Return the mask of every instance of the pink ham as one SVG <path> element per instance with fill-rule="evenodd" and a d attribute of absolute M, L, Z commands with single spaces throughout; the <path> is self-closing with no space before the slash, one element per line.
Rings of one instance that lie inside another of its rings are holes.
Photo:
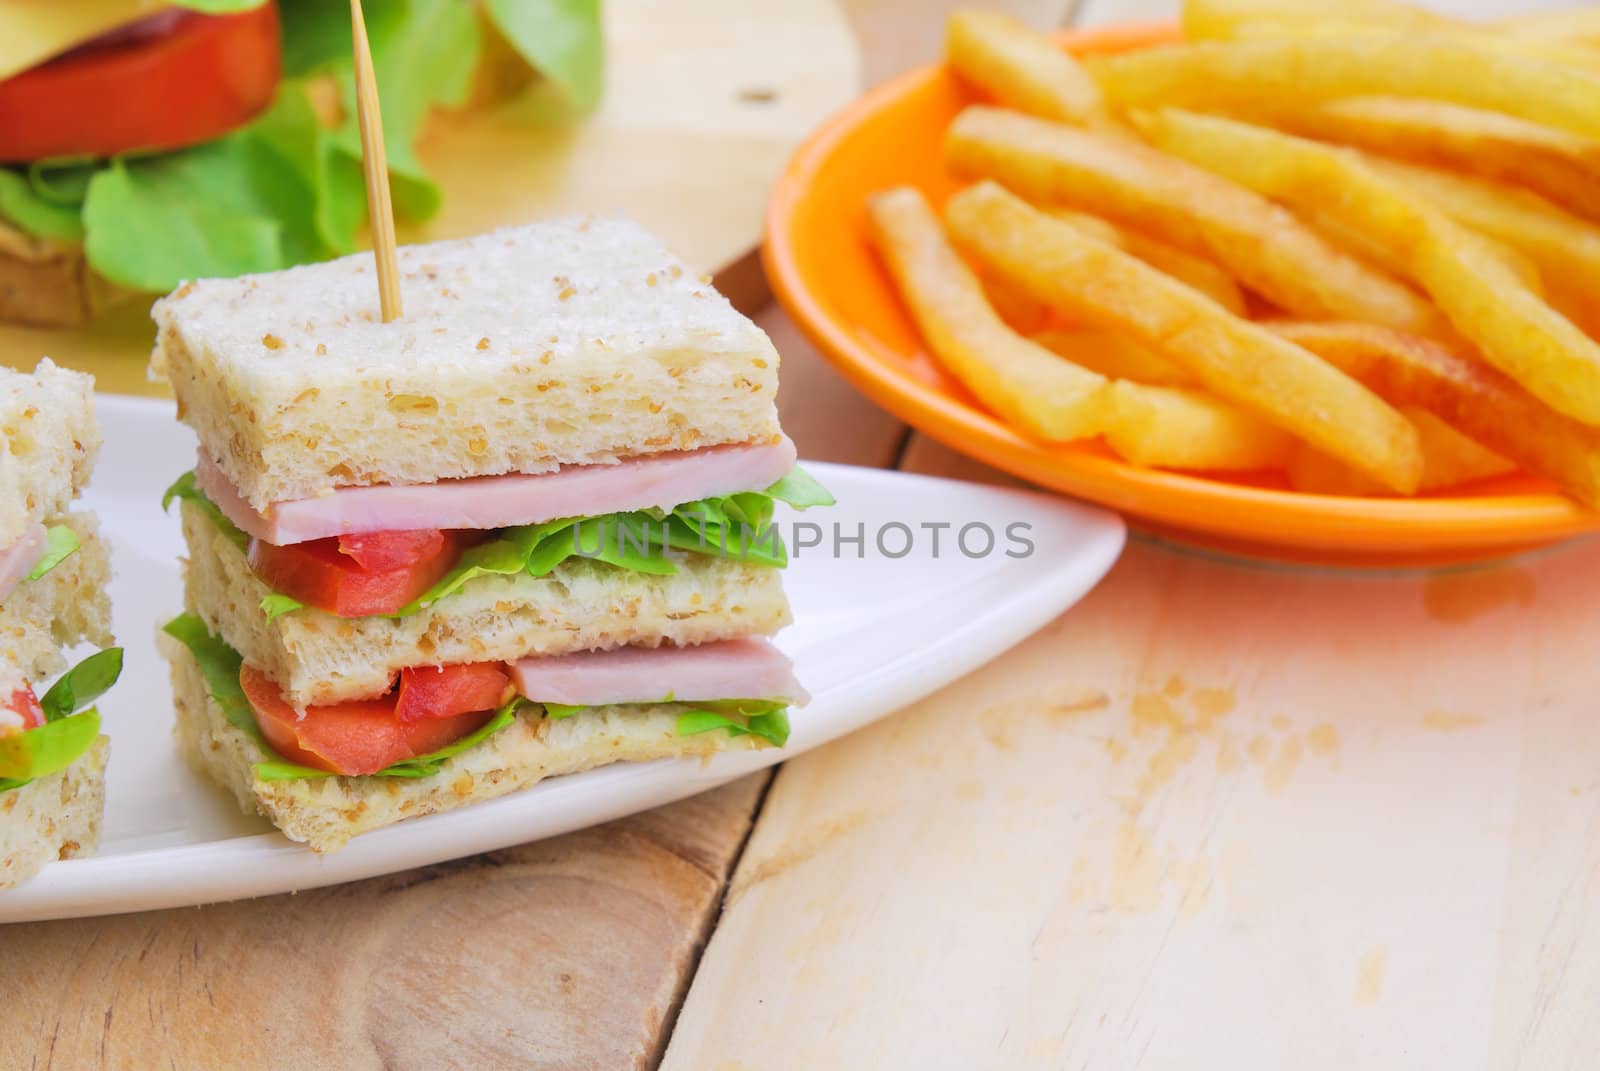
<path fill-rule="evenodd" d="M 512 679 L 521 695 L 533 701 L 582 706 L 658 702 L 666 700 L 690 702 L 732 699 L 786 699 L 802 704 L 808 697 L 795 678 L 790 660 L 768 641 L 757 637 L 708 643 L 692 647 L 624 648 L 524 659 L 512 665 Z"/>
<path fill-rule="evenodd" d="M 342 535 L 424 529 L 487 530 L 566 518 L 654 508 L 665 509 L 704 498 L 767 488 L 788 473 L 797 459 L 793 442 L 785 438 L 772 444 L 722 446 L 627 459 L 612 465 L 570 466 L 543 475 L 510 475 L 447 480 L 425 485 L 353 487 L 337 489 L 329 495 L 274 504 L 264 516 L 241 497 L 227 476 L 202 451 L 196 469 L 197 484 L 230 520 L 249 535 L 278 546 Z"/>
<path fill-rule="evenodd" d="M 0 602 L 7 598 L 41 559 L 47 547 L 47 537 L 45 525 L 35 523 L 28 528 L 20 539 L 0 553 Z"/>

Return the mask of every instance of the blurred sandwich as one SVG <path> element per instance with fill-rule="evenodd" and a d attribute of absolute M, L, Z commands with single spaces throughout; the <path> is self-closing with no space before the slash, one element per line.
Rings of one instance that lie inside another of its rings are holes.
<path fill-rule="evenodd" d="M 94 316 L 128 291 L 165 292 L 184 278 L 270 270 L 351 252 L 365 214 L 359 137 L 349 108 L 350 19 L 347 5 L 320 0 L 27 0 L 0 5 L 0 320 L 73 325 Z M 600 90 L 601 44 L 597 4 L 464 3 L 459 0 L 368 0 L 365 7 L 384 115 L 396 209 L 405 219 L 427 219 L 441 197 L 413 150 L 432 109 L 498 100 L 537 81 L 553 103 L 579 113 L 593 106 Z"/>
<path fill-rule="evenodd" d="M 765 639 L 791 620 L 779 575 L 787 553 L 770 523 L 777 500 L 801 508 L 832 500 L 800 470 L 775 413 L 778 356 L 765 335 L 635 224 L 598 219 L 561 221 L 399 251 L 406 316 L 379 323 L 371 258 L 363 256 L 268 275 L 186 284 L 158 304 L 154 371 L 168 379 L 201 443 L 197 467 L 174 484 L 188 548 L 184 615 L 167 627 L 182 745 L 189 757 L 293 838 L 325 851 L 368 829 L 510 792 L 549 776 L 605 764 L 782 744 L 788 738 L 787 706 L 805 697 L 785 658 Z"/>
<path fill-rule="evenodd" d="M 46 691 L 36 687 L 67 664 L 61 649 L 84 641 L 109 645 L 108 559 L 91 514 L 68 511 L 87 479 L 100 443 L 92 408 L 92 378 L 57 368 L 46 359 L 32 376 L 0 369 L 0 591 L 0 888 L 34 875 L 46 861 L 92 852 L 99 840 L 107 747 L 97 712 L 88 705 L 116 680 L 122 653 L 113 647 L 82 661 Z"/>

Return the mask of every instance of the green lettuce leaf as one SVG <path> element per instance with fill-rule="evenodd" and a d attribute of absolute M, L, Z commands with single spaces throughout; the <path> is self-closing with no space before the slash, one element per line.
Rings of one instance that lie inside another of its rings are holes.
<path fill-rule="evenodd" d="M 28 581 L 37 581 L 78 550 L 80 545 L 77 535 L 71 528 L 65 525 L 51 525 L 46 530 L 46 548 L 44 554 L 24 579 Z"/>
<path fill-rule="evenodd" d="M 598 104 L 603 88 L 604 50 L 599 0 L 486 0 L 485 11 L 503 36 L 530 65 L 559 87 L 575 111 L 588 112 Z"/>
<path fill-rule="evenodd" d="M 238 131 L 204 145 L 171 153 L 131 154 L 106 161 L 49 160 L 25 169 L 0 167 L 0 217 L 31 236 L 83 242 L 90 265 L 112 281 L 137 290 L 166 291 L 185 279 L 274 270 L 354 251 L 366 208 L 353 94 L 350 21 L 347 6 L 327 0 L 280 0 L 285 80 L 271 109 Z M 467 100 L 483 34 L 472 5 L 458 0 L 368 0 L 365 11 L 380 95 L 395 208 L 400 217 L 422 221 L 436 213 L 441 194 L 414 150 L 431 109 L 458 106 Z M 602 55 L 598 0 L 507 0 L 484 7 L 484 17 L 580 111 L 591 107 L 600 94 Z M 334 130 L 322 127 L 307 95 L 308 78 L 332 74 L 344 104 L 342 121 Z M 221 14 L 251 8 L 262 0 L 179 0 L 193 9 Z"/>
<path fill-rule="evenodd" d="M 731 736 L 756 735 L 779 747 L 785 744 L 790 734 L 787 699 L 734 699 L 708 702 L 696 702 L 679 714 L 675 728 L 677 735 L 684 736 L 725 729 Z M 545 702 L 541 704 L 550 719 L 561 720 L 574 716 L 592 708 L 583 706 Z M 674 701 L 669 697 L 657 702 L 668 703 Z"/>
<path fill-rule="evenodd" d="M 164 492 L 161 502 L 162 510 L 169 510 L 173 500 L 180 499 L 188 501 L 199 507 L 227 538 L 241 550 L 247 550 L 250 537 L 235 525 L 197 485 L 195 473 L 190 471 L 183 474 Z"/>
<path fill-rule="evenodd" d="M 833 506 L 837 500 L 821 483 L 797 464 L 788 474 L 766 490 L 765 494 L 800 510 L 816 507 Z"/>
<path fill-rule="evenodd" d="M 694 708 L 680 714 L 676 726 L 677 735 L 689 735 L 718 730 L 726 730 L 730 736 L 756 735 L 778 747 L 784 746 L 790 734 L 786 700 L 729 700 L 712 703 L 695 703 Z"/>
<path fill-rule="evenodd" d="M 253 769 L 264 780 L 321 778 L 337 775 L 281 759 L 261 733 L 252 709 L 238 680 L 243 657 L 224 641 L 212 635 L 197 615 L 185 613 L 168 622 L 163 630 L 184 644 L 199 665 L 209 693 L 230 725 L 244 733 L 266 754 L 274 757 L 256 764 Z M 445 760 L 474 746 L 511 724 L 524 701 L 517 697 L 501 709 L 478 730 L 434 752 L 399 762 L 370 776 L 409 778 L 427 777 L 437 773 Z"/>
<path fill-rule="evenodd" d="M 38 237 L 67 241 L 81 241 L 84 231 L 80 205 L 62 205 L 41 196 L 24 173 L 0 167 L 0 217 L 24 232 Z"/>
<path fill-rule="evenodd" d="M 68 671 L 39 700 L 46 719 L 46 725 L 0 738 L 0 792 L 8 791 L 70 766 L 90 748 L 100 733 L 100 716 L 94 708 L 83 709 L 110 688 L 117 680 L 122 669 L 123 651 L 119 648 L 109 648 L 90 656 Z"/>
<path fill-rule="evenodd" d="M 0 738 L 0 791 L 8 791 L 68 767 L 90 748 L 100 733 L 100 718 L 97 711 L 91 708 L 81 713 L 49 722 L 43 726 Z"/>
<path fill-rule="evenodd" d="M 259 605 L 269 622 L 281 616 L 304 608 L 304 604 L 289 596 L 277 593 L 273 593 L 263 598 Z"/>
<path fill-rule="evenodd" d="M 393 616 L 404 617 L 426 610 L 480 576 L 544 576 L 574 556 L 591 558 L 620 568 L 657 575 L 674 575 L 678 569 L 669 551 L 730 556 L 780 569 L 788 563 L 787 550 L 771 521 L 777 500 L 799 509 L 831 504 L 834 498 L 798 466 L 766 491 L 741 493 L 687 503 L 669 511 L 641 511 L 562 520 L 498 530 L 493 537 L 468 549 L 441 579 Z M 195 502 L 241 550 L 248 546 L 248 536 L 231 523 L 197 485 L 192 471 L 179 477 L 162 497 L 164 510 L 176 497 Z M 275 593 L 262 600 L 261 609 L 271 619 L 303 608 L 303 604 L 289 596 Z"/>
<path fill-rule="evenodd" d="M 123 665 L 123 650 L 113 646 L 89 656 L 62 676 L 40 699 L 40 705 L 48 723 L 65 718 L 92 703 L 112 687 L 120 677 Z"/>

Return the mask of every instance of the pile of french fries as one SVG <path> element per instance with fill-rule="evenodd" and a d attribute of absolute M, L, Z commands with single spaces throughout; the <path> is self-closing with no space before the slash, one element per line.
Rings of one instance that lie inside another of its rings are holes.
<path fill-rule="evenodd" d="M 1297 490 L 1346 495 L 1415 495 L 1521 469 L 1550 479 L 1584 507 L 1600 506 L 1600 9 L 1474 25 L 1388 0 L 1189 0 L 1184 13 L 1186 42 L 1077 60 L 1016 19 L 992 11 L 960 10 L 948 23 L 947 63 L 988 101 L 965 108 L 944 134 L 945 165 L 966 185 L 938 211 L 909 186 L 880 192 L 869 202 L 870 235 L 933 354 L 979 401 L 1022 434 L 1051 444 L 1098 438 L 1139 466 L 1205 471 L 1282 470 Z"/>

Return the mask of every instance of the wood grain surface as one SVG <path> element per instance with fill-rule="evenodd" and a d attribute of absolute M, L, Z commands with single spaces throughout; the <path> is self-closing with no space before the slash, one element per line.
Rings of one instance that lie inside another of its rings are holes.
<path fill-rule="evenodd" d="M 1087 601 L 998 661 L 907 711 L 782 768 L 761 805 L 762 777 L 619 823 L 473 860 L 304 895 L 145 916 L 5 928 L 6 962 L 35 968 L 0 985 L 16 1026 L 0 1039 L 0 1067 L 662 1067 L 700 1071 L 805 1068 L 1316 1068 L 1591 1069 L 1600 1050 L 1600 765 L 1599 617 L 1591 607 L 1600 543 L 1573 545 L 1491 568 L 1395 574 L 1282 569 L 1222 559 L 1141 537 Z M 775 308 L 759 316 L 783 352 L 783 419 L 807 456 L 1012 482 L 903 427 L 848 388 Z M 845 0 L 869 83 L 936 56 L 946 0 Z M 1087 0 L 1082 18 L 1098 22 L 1171 14 L 1164 0 Z M 1007 3 L 1039 26 L 1066 22 L 1070 3 Z"/>
<path fill-rule="evenodd" d="M 0 1033 L 0 1068 L 227 1070 L 505 1068 L 618 1069 L 652 1067 L 684 983 L 716 912 L 729 864 L 743 841 L 765 781 L 763 774 L 640 816 L 530 845 L 377 879 L 293 895 L 193 909 L 5 927 L 0 933 L 7 968 L 0 984 L 11 1027 Z"/>
<path fill-rule="evenodd" d="M 1600 542 L 1577 543 L 1495 566 L 1435 572 L 1374 573 L 1288 569 L 1227 559 L 1138 536 L 1111 575 L 1085 602 L 1001 659 L 909 710 L 780 769 L 731 885 L 723 918 L 695 977 L 662 1066 L 670 1071 L 824 1067 L 1184 1069 L 1201 1068 L 1588 1069 L 1599 1065 L 1600 905 L 1600 665 L 1592 656 L 1600 631 L 1592 596 Z M 913 432 L 900 451 L 901 468 L 969 479 L 1017 482 Z M 1087 0 L 1080 23 L 1171 17 L 1177 5 L 1161 0 Z M 1485 15 L 1564 4 L 1435 3 L 1457 15 Z"/>

